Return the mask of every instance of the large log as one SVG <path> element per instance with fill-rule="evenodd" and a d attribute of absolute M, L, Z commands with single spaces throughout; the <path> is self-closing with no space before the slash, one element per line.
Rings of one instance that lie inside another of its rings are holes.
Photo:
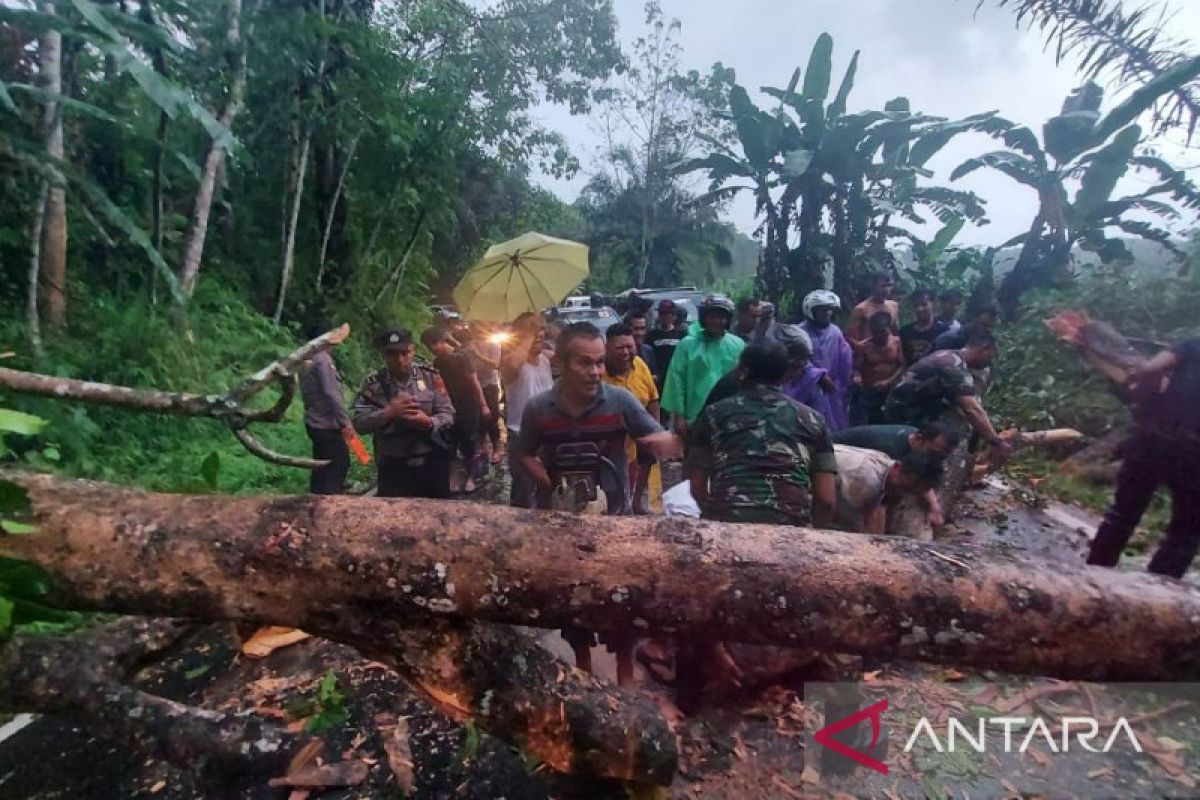
<path fill-rule="evenodd" d="M 182 766 L 202 766 L 224 772 L 272 773 L 282 770 L 297 739 L 281 727 L 259 717 L 192 707 L 138 689 L 127 681 L 154 655 L 174 645 L 192 627 L 176 621 L 123 619 L 64 635 L 18 635 L 0 647 L 0 710 L 65 716 L 92 726 L 95 731 L 142 755 L 160 757 Z"/>
<path fill-rule="evenodd" d="M 181 529 L 170 533 L 128 504 L 134 494 L 104 486 L 21 477 L 20 481 L 33 489 L 39 507 L 58 506 L 39 534 L 0 537 L 0 552 L 35 559 L 51 570 L 61 590 L 47 600 L 65 607 L 157 615 L 169 606 L 180 610 L 176 616 L 207 620 L 239 619 L 290 624 L 351 646 L 389 665 L 416 690 L 455 720 L 469 719 L 553 769 L 580 777 L 612 779 L 638 784 L 670 784 L 677 770 L 677 742 L 654 699 L 601 682 L 557 659 L 525 631 L 466 619 L 431 618 L 426 614 L 398 613 L 393 606 L 311 592 L 301 571 L 289 578 L 258 567 L 258 556 L 281 556 L 280 567 L 296 558 L 285 529 L 265 541 L 252 535 L 244 544 L 258 552 L 223 578 L 208 573 L 193 552 L 175 550 L 191 536 Z M 131 719 L 128 730 L 172 730 L 171 737 L 187 747 L 165 753 L 173 760 L 187 760 L 211 744 L 207 757 L 228 762 L 226 748 L 238 749 L 237 729 L 216 737 L 203 727 L 204 712 L 190 713 L 187 709 L 124 687 L 118 692 L 97 692 L 99 670 L 82 663 L 68 675 L 46 664 L 61 660 L 69 664 L 75 643 L 57 642 L 58 658 L 46 657 L 45 645 L 19 647 L 16 641 L 0 648 L 0 709 L 87 716 L 107 730 L 118 731 L 126 711 L 138 704 L 162 717 L 149 727 Z M 105 527 L 116 519 L 76 518 L 77 503 L 111 504 L 124 521 L 115 523 L 128 533 L 149 536 L 140 542 L 158 554 L 143 562 L 130 550 L 124 567 L 115 539 L 106 565 L 73 561 L 91 548 L 68 545 L 61 561 L 46 557 L 42 548 L 80 535 L 94 545 L 114 532 Z M 4 693 L 2 680 L 14 667 L 35 675 L 29 664 L 44 666 L 39 692 Z M 218 561 L 241 558 L 226 544 L 203 538 L 192 543 Z M 156 601 L 139 605 L 133 583 L 149 580 L 165 594 Z M 243 600 L 261 593 L 262 601 L 222 607 L 220 595 L 235 583 Z M 163 503 L 159 510 L 171 517 L 178 496 L 139 495 Z M 353 584 L 356 572 L 341 565 L 326 567 Z M 255 769 L 275 763 L 257 752 L 246 764 Z M 277 602 L 287 594 L 314 600 L 296 606 Z M 88 708 L 99 696 L 113 707 Z"/>
<path fill-rule="evenodd" d="M 549 627 L 576 625 L 596 630 L 681 632 L 704 638 L 800 646 L 879 656 L 962 664 L 1040 675 L 1100 680 L 1188 680 L 1200 673 L 1200 593 L 1168 579 L 1096 568 L 1040 565 L 1000 551 L 786 527 L 724 525 L 675 519 L 581 517 L 455 502 L 321 497 L 250 498 L 169 496 L 39 476 L 9 476 L 29 489 L 41 533 L 0 539 L 0 554 L 36 560 L 52 573 L 58 601 L 70 606 L 178 616 L 255 619 L 320 631 L 357 612 L 412 621 L 429 614 Z"/>

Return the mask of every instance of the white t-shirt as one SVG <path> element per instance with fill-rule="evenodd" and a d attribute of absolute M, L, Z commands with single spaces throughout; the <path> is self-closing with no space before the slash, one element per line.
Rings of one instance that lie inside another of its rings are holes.
<path fill-rule="evenodd" d="M 554 382 L 550 361 L 545 354 L 540 354 L 537 364 L 527 362 L 523 364 L 515 380 L 504 382 L 503 389 L 505 398 L 506 420 L 506 428 L 519 433 L 521 420 L 526 406 L 531 398 L 552 388 Z"/>
<path fill-rule="evenodd" d="M 835 526 L 841 530 L 861 531 L 864 523 L 864 513 L 881 502 L 886 490 L 886 478 L 894 463 L 893 459 L 880 451 L 838 444 L 834 448 L 838 466 L 837 483 L 837 507 L 835 517 Z"/>

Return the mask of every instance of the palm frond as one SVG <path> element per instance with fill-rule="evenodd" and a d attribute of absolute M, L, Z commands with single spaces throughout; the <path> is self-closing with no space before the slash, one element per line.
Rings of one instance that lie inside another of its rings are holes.
<path fill-rule="evenodd" d="M 1037 29 L 1046 35 L 1046 48 L 1053 46 L 1058 62 L 1069 56 L 1077 58 L 1086 78 L 1106 76 L 1119 88 L 1143 85 L 1163 75 L 1195 55 L 1185 44 L 1165 33 L 1172 28 L 1165 4 L 1129 6 L 1122 0 L 994 0 L 995 5 L 1014 12 L 1018 24 Z M 1163 97 L 1154 106 L 1155 125 L 1159 130 L 1185 124 L 1189 140 L 1200 120 L 1200 84 L 1193 81 L 1179 87 Z"/>

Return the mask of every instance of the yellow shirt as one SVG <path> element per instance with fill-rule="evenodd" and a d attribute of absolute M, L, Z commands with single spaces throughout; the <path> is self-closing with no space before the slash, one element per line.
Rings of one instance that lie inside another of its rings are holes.
<path fill-rule="evenodd" d="M 605 383 L 625 389 L 647 408 L 651 403 L 659 400 L 659 392 L 648 366 L 642 358 L 635 356 L 631 370 L 624 377 L 615 377 L 606 374 L 603 379 Z M 630 462 L 636 461 L 636 446 L 630 439 L 627 443 L 627 457 Z"/>

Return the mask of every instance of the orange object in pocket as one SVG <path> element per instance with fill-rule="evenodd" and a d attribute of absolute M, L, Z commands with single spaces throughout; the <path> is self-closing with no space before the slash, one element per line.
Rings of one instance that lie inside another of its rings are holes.
<path fill-rule="evenodd" d="M 346 437 L 347 443 L 355 456 L 360 463 L 365 465 L 370 463 L 370 456 L 361 439 L 357 434 L 352 434 Z"/>

